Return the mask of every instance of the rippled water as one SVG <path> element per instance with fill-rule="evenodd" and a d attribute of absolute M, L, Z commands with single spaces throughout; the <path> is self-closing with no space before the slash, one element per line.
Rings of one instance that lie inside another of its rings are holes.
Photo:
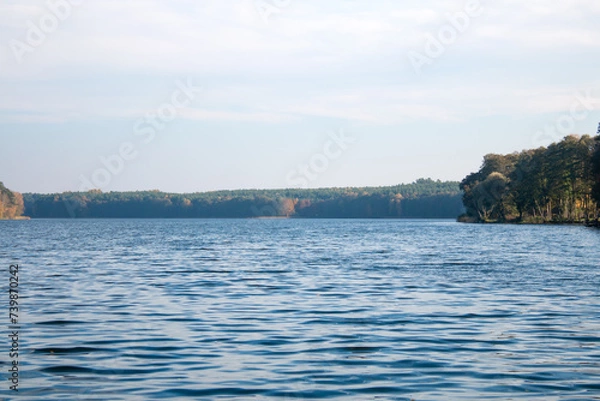
<path fill-rule="evenodd" d="M 578 227 L 464 225 L 448 221 L 236 220 L 38 220 L 25 222 L 0 222 L 0 260 L 6 267 L 17 260 L 21 266 L 22 319 L 20 400 L 157 400 L 161 399 L 246 400 L 324 399 L 365 400 L 600 400 L 600 231 Z M 13 400 L 5 379 L 0 394 Z M 7 371 L 7 352 L 2 351 L 2 371 Z M 1 285 L 8 289 L 8 273 Z"/>

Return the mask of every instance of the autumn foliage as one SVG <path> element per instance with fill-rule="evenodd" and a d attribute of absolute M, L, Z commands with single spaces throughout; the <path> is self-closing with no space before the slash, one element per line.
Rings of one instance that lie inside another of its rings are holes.
<path fill-rule="evenodd" d="M 23 215 L 24 209 L 24 203 L 23 196 L 19 193 L 13 192 L 6 188 L 2 182 L 0 182 L 0 219 L 14 219 L 19 217 Z"/>

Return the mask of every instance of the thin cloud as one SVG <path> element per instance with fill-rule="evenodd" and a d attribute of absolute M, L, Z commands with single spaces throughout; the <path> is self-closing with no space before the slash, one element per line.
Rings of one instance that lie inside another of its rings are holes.
<path fill-rule="evenodd" d="M 600 61 L 594 49 L 600 40 L 600 33 L 595 24 L 600 14 L 598 2 L 579 0 L 548 5 L 547 1 L 484 3 L 485 12 L 423 77 L 416 77 L 405 55 L 412 50 L 421 51 L 427 37 L 448 22 L 445 15 L 463 11 L 465 2 L 429 1 L 408 1 L 338 2 L 294 1 L 265 26 L 251 1 L 117 1 L 87 1 L 21 65 L 15 63 L 5 45 L 0 70 L 0 122 L 62 121 L 105 118 L 134 118 L 160 100 L 161 94 L 130 88 L 122 82 L 153 78 L 167 83 L 191 75 L 195 81 L 211 85 L 200 105 L 182 114 L 182 118 L 198 121 L 251 121 L 277 125 L 321 117 L 388 125 L 418 120 L 447 121 L 468 120 L 493 113 L 528 114 L 559 112 L 575 90 L 592 83 L 596 78 L 581 73 L 578 64 Z M 27 25 L 48 10 L 38 2 L 10 2 L 0 5 L 0 34 L 4 38 L 24 40 Z M 558 64 L 547 68 L 572 70 L 570 81 L 549 90 L 548 83 L 535 81 L 540 72 L 526 64 L 550 55 Z M 76 76 L 83 83 L 103 82 L 113 93 L 84 92 L 78 85 L 65 86 L 65 78 Z M 499 61 L 507 66 L 519 62 L 514 70 L 496 75 Z M 583 60 L 571 60 L 570 55 L 588 53 Z"/>

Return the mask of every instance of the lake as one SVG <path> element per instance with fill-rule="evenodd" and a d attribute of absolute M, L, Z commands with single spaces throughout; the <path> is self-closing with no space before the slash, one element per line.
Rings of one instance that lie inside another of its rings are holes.
<path fill-rule="evenodd" d="M 4 334 L 8 331 L 9 264 L 19 262 L 20 305 L 19 400 L 315 400 L 587 400 L 600 399 L 600 230 L 571 226 L 466 225 L 451 221 L 361 220 L 34 220 L 0 223 L 0 261 L 4 266 Z M 5 336 L 5 345 L 0 347 L 3 375 L 0 397 L 15 399 L 8 380 L 10 340 Z"/>

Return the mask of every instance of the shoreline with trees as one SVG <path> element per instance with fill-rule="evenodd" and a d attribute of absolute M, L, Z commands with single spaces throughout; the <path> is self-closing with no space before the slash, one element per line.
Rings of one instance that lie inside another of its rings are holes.
<path fill-rule="evenodd" d="M 0 220 L 27 220 L 28 217 L 23 216 L 24 208 L 24 201 L 23 197 L 20 193 L 12 191 L 5 187 L 1 181 L 0 183 Z"/>
<path fill-rule="evenodd" d="M 485 156 L 480 170 L 467 176 L 459 185 L 464 193 L 463 200 L 467 212 L 458 219 L 462 222 L 484 223 L 557 224 L 585 224 L 591 226 L 600 226 L 600 137 L 569 135 L 559 142 L 545 147 L 505 155 L 489 154 Z"/>
<path fill-rule="evenodd" d="M 96 190 L 85 192 L 67 192 L 59 194 L 24 194 L 25 214 L 33 218 L 349 218 L 442 218 L 455 219 L 464 212 L 459 182 L 445 182 L 428 179 L 420 179 L 413 183 L 386 187 L 340 188 L 261 190 L 240 190 L 182 194 L 166 193 L 158 191 L 118 192 L 103 192 Z"/>
<path fill-rule="evenodd" d="M 600 137 L 569 135 L 561 141 L 547 146 L 504 155 L 498 154 L 485 155 L 480 170 L 470 174 L 459 183 L 428 179 L 420 179 L 410 184 L 382 187 L 213 191 L 187 194 L 167 193 L 159 191 L 113 192 L 92 191 L 43 194 L 11 192 L 0 181 L 0 219 L 59 218 L 430 218 L 457 218 L 459 222 L 479 223 L 546 224 L 584 224 L 600 228 Z"/>

